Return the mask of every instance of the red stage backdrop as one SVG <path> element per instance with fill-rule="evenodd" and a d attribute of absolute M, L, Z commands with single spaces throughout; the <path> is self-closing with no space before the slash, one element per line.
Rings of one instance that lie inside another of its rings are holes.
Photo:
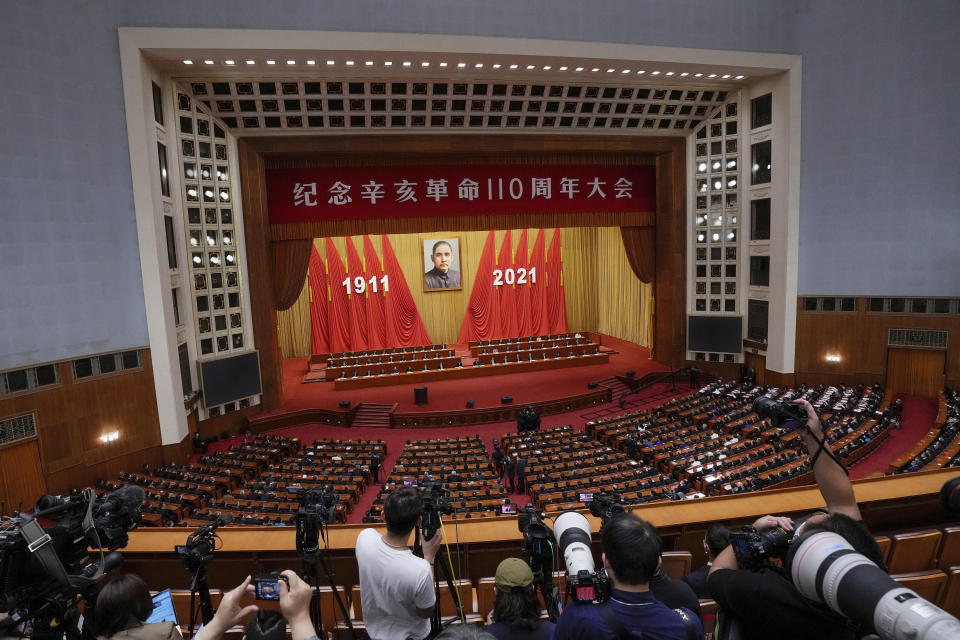
<path fill-rule="evenodd" d="M 513 214 L 542 212 L 565 213 L 655 211 L 655 167 L 648 165 L 546 164 L 542 165 L 470 165 L 370 167 L 332 167 L 301 169 L 267 169 L 266 176 L 269 219 L 272 224 L 307 222 L 322 220 Z"/>

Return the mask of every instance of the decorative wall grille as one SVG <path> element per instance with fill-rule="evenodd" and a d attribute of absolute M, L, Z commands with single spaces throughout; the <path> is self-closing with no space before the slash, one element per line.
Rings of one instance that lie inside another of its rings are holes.
<path fill-rule="evenodd" d="M 36 436 L 35 413 L 30 413 L 0 420 L 0 445 L 5 445 L 14 442 L 31 438 Z"/>
<path fill-rule="evenodd" d="M 888 346 L 900 346 L 917 348 L 946 349 L 948 344 L 948 338 L 949 332 L 945 330 L 898 328 L 890 328 L 888 331 Z"/>

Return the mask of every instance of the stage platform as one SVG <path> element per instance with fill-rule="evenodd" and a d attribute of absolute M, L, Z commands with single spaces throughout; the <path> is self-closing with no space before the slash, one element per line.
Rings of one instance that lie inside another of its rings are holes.
<path fill-rule="evenodd" d="M 496 373 L 479 378 L 446 379 L 427 382 L 429 404 L 416 406 L 413 387 L 424 386 L 423 382 L 368 388 L 338 389 L 332 383 L 302 383 L 309 370 L 309 358 L 289 358 L 284 360 L 284 399 L 279 409 L 250 417 L 250 424 L 257 431 L 313 422 L 325 424 L 348 426 L 364 414 L 365 407 L 391 407 L 381 412 L 381 427 L 409 427 L 488 423 L 511 420 L 519 407 L 532 403 L 544 415 L 592 407 L 616 399 L 628 390 L 618 376 L 625 377 L 626 371 L 634 371 L 637 380 L 652 372 L 670 372 L 669 368 L 653 361 L 647 348 L 603 334 L 601 341 L 605 362 L 592 361 L 575 367 L 537 371 Z M 512 396 L 512 405 L 502 405 L 501 397 Z M 340 402 L 350 402 L 349 408 L 341 408 Z M 594 389 L 587 388 L 589 382 L 598 382 Z M 472 400 L 474 405 L 468 409 L 465 405 Z M 482 367 L 493 372 L 493 367 Z"/>

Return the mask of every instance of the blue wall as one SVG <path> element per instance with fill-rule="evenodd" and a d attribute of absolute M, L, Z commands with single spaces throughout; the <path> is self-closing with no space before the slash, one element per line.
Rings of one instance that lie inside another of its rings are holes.
<path fill-rule="evenodd" d="M 133 208 L 117 36 L 118 26 L 258 28 L 379 31 L 524 37 L 791 53 L 804 55 L 800 294 L 960 295 L 960 255 L 957 226 L 960 197 L 960 155 L 957 148 L 960 95 L 954 67 L 960 55 L 955 36 L 960 26 L 960 2 L 937 1 L 641 0 L 587 3 L 564 0 L 460 2 L 437 0 L 264 2 L 259 0 L 193 2 L 128 0 L 73 2 L 35 0 L 0 4 L 0 95 L 3 117 L 0 124 L 0 369 L 148 344 Z"/>

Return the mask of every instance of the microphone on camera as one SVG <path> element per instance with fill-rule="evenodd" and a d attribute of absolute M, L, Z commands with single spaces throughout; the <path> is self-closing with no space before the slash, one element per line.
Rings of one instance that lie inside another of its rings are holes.
<path fill-rule="evenodd" d="M 228 525 L 234 521 L 235 517 L 233 513 L 226 513 L 218 516 L 217 525 L 220 526 L 224 525 Z"/>
<path fill-rule="evenodd" d="M 144 490 L 140 487 L 135 485 L 129 485 L 120 488 L 114 491 L 105 499 L 100 508 L 101 511 L 108 512 L 122 512 L 128 514 L 132 514 L 138 511 L 141 506 L 145 496 Z"/>

